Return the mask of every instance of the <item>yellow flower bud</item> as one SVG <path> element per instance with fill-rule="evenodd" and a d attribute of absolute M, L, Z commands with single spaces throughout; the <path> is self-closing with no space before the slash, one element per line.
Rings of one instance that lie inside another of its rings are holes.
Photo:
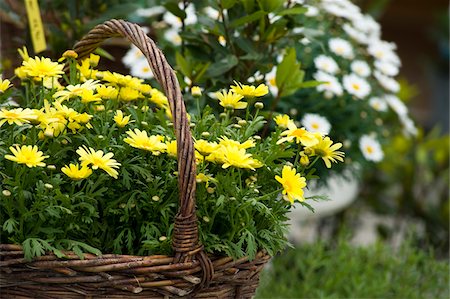
<path fill-rule="evenodd" d="M 62 56 L 64 58 L 71 58 L 75 59 L 79 56 L 78 55 L 75 51 L 72 50 L 68 50 L 64 52 Z"/>
<path fill-rule="evenodd" d="M 261 102 L 256 102 L 255 104 L 255 108 L 258 109 L 263 109 L 264 108 L 264 104 Z"/>
<path fill-rule="evenodd" d="M 200 87 L 198 86 L 193 86 L 191 89 L 191 94 L 196 97 L 200 96 L 202 95 L 202 91 Z"/>

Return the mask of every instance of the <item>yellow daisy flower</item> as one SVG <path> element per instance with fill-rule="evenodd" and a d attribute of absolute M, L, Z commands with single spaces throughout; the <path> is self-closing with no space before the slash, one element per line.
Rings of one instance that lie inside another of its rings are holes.
<path fill-rule="evenodd" d="M 288 115 L 284 114 L 285 115 L 278 115 L 275 117 L 274 118 L 275 123 L 280 127 L 285 129 L 288 128 L 288 125 L 291 124 L 295 125 L 294 122 Z"/>
<path fill-rule="evenodd" d="M 105 153 L 101 150 L 96 151 L 96 150 L 90 147 L 82 146 L 77 149 L 76 153 L 80 156 L 79 160 L 82 162 L 81 165 L 82 167 L 92 164 L 92 169 L 96 170 L 96 169 L 100 168 L 116 179 L 118 178 L 118 172 L 113 168 L 119 168 L 120 164 L 116 160 L 111 158 L 115 155 L 112 153 Z"/>
<path fill-rule="evenodd" d="M 99 85 L 98 82 L 100 81 L 95 81 L 90 79 L 85 82 L 81 84 L 72 85 L 68 85 L 65 90 L 62 90 L 57 92 L 53 95 L 53 99 L 54 98 L 60 102 L 79 96 L 82 96 L 84 92 L 89 91 L 93 91 Z"/>
<path fill-rule="evenodd" d="M 32 110 L 28 108 L 25 109 L 21 108 L 14 108 L 16 109 L 7 110 L 6 108 L 2 108 L 0 111 L 0 127 L 6 122 L 11 125 L 13 123 L 19 126 L 23 125 L 25 123 L 29 123 L 31 119 L 36 121 L 37 117 L 36 113 Z"/>
<path fill-rule="evenodd" d="M 156 89 L 153 89 L 150 91 L 151 95 L 150 101 L 151 101 L 159 107 L 162 108 L 169 107 L 169 103 L 167 98 L 163 93 Z"/>
<path fill-rule="evenodd" d="M 304 201 L 304 192 L 303 190 L 306 186 L 306 180 L 303 176 L 302 178 L 299 173 L 296 173 L 296 170 L 290 167 L 285 165 L 282 170 L 282 176 L 275 176 L 275 178 L 283 187 L 283 191 L 282 191 L 284 199 L 288 201 L 293 204 L 295 199 L 301 202 Z"/>
<path fill-rule="evenodd" d="M 230 109 L 244 109 L 248 106 L 246 102 L 240 102 L 241 99 L 243 99 L 243 96 L 239 94 L 234 93 L 231 91 L 228 92 L 224 91 L 222 92 L 216 92 L 215 94 L 219 101 L 219 104 L 224 107 Z"/>
<path fill-rule="evenodd" d="M 45 77 L 60 77 L 64 73 L 63 71 L 64 65 L 53 61 L 48 58 L 35 57 L 34 59 L 30 58 L 22 63 L 23 67 L 23 70 L 28 77 L 30 77 L 41 80 Z"/>
<path fill-rule="evenodd" d="M 236 86 L 231 86 L 231 90 L 236 94 L 243 95 L 241 96 L 248 97 L 260 97 L 265 95 L 269 92 L 268 88 L 265 84 L 261 84 L 257 87 L 248 85 L 244 85 L 238 82 L 234 81 L 235 85 Z"/>
<path fill-rule="evenodd" d="M 158 155 L 162 152 L 165 152 L 167 149 L 167 145 L 163 142 L 164 138 L 163 136 L 157 135 L 148 136 L 146 131 L 141 131 L 138 129 L 134 129 L 134 132 L 130 130 L 126 132 L 129 137 L 125 138 L 124 141 L 133 147 L 149 151 L 153 153 L 153 155 Z"/>
<path fill-rule="evenodd" d="M 230 139 L 229 138 L 225 136 L 221 136 L 220 139 L 219 144 L 222 146 L 235 146 L 239 148 L 240 149 L 247 149 L 255 146 L 255 143 L 253 139 L 250 139 L 241 144 L 240 142 Z"/>
<path fill-rule="evenodd" d="M 13 155 L 5 155 L 4 157 L 9 160 L 13 161 L 20 164 L 25 164 L 30 168 L 38 166 L 43 167 L 46 165 L 43 160 L 50 156 L 44 156 L 42 150 L 41 152 L 35 144 L 34 146 L 28 145 L 24 145 L 20 148 L 17 144 L 14 149 L 12 146 L 9 148 Z"/>
<path fill-rule="evenodd" d="M 118 91 L 115 87 L 111 86 L 99 85 L 96 88 L 97 93 L 101 99 L 108 99 L 113 100 L 117 99 L 118 95 Z"/>
<path fill-rule="evenodd" d="M 327 168 L 331 168 L 331 162 L 337 163 L 337 161 L 344 162 L 344 152 L 340 151 L 336 151 L 342 147 L 342 143 L 333 144 L 333 142 L 329 137 L 325 137 L 315 145 L 309 148 L 313 151 L 314 155 L 321 157 L 325 164 Z"/>
<path fill-rule="evenodd" d="M 223 154 L 223 158 L 224 164 L 223 162 L 222 168 L 227 168 L 233 166 L 239 168 L 244 168 L 253 170 L 262 166 L 261 162 L 255 159 L 253 159 L 251 154 L 246 153 L 245 149 L 241 149 L 235 146 L 228 146 L 222 148 L 221 153 Z"/>
<path fill-rule="evenodd" d="M 291 142 L 294 138 L 296 142 L 296 143 L 300 143 L 305 146 L 312 146 L 318 143 L 319 142 L 316 137 L 315 134 L 309 132 L 304 128 L 297 128 L 297 126 L 293 123 L 289 123 L 288 126 L 287 130 L 281 133 L 281 136 L 287 136 L 277 141 L 277 144 L 280 144 L 286 141 Z"/>
<path fill-rule="evenodd" d="M 114 117 L 114 120 L 117 125 L 117 126 L 122 127 L 126 126 L 129 122 L 130 124 L 130 116 L 125 116 L 124 118 L 123 112 L 120 110 L 116 110 L 116 113 Z M 132 120 L 131 122 L 133 122 Z"/>
<path fill-rule="evenodd" d="M 65 174 L 70 178 L 74 180 L 79 180 L 84 179 L 88 177 L 92 174 L 92 170 L 88 167 L 87 166 L 83 166 L 80 168 L 79 164 L 72 164 L 72 163 L 68 166 L 66 165 L 60 169 Z"/>
<path fill-rule="evenodd" d="M 167 149 L 167 153 L 168 155 L 173 157 L 177 157 L 177 144 L 176 140 L 172 140 L 174 141 L 170 141 L 166 142 Z"/>
<path fill-rule="evenodd" d="M 12 86 L 10 81 L 8 79 L 4 79 L 4 81 L 0 76 L 0 94 L 5 92 L 6 90 Z"/>
<path fill-rule="evenodd" d="M 195 145 L 194 143 L 195 148 L 198 152 L 204 156 L 206 156 L 210 154 L 216 150 L 218 146 L 219 145 L 215 142 L 209 142 L 205 140 L 199 139 L 201 140 L 195 140 Z"/>
<path fill-rule="evenodd" d="M 122 87 L 120 90 L 119 94 L 119 98 L 123 101 L 127 101 L 126 102 L 135 100 L 141 97 L 141 93 L 135 89 L 128 87 Z"/>

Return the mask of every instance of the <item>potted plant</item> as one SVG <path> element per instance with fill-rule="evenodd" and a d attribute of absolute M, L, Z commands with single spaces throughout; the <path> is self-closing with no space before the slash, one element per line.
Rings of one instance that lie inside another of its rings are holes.
<path fill-rule="evenodd" d="M 2 293 L 13 296 L 47 296 L 52 297 L 105 296 L 158 298 L 168 296 L 251 298 L 258 283 L 258 274 L 268 259 L 286 246 L 286 216 L 295 200 L 308 207 L 303 191 L 309 180 L 315 178 L 314 168 L 323 162 L 328 166 L 343 160 L 342 144 L 332 142 L 328 136 L 294 127 L 292 120 L 286 119 L 264 138 L 259 135 L 265 124 L 261 111 L 264 105 L 259 100 L 269 92 L 266 85 L 250 86 L 236 82 L 227 90 L 218 90 L 212 103 L 220 105 L 223 112 L 217 117 L 209 107 L 187 115 L 176 77 L 162 53 L 139 26 L 125 21 L 111 20 L 96 27 L 57 62 L 44 57 L 29 57 L 26 50 L 20 50 L 24 62 L 15 72 L 22 82 L 19 88 L 11 87 L 9 80 L 2 80 L 0 98 L 3 103 L 11 98 L 19 104 L 18 108 L 5 106 L 0 111 L 0 159 L 1 191 L 0 212 L 2 224 L 1 245 Z M 126 37 L 143 52 L 163 92 L 135 77 L 96 69 L 99 56 L 90 54 L 104 39 L 120 35 Z M 188 98 L 199 100 L 200 90 L 193 88 Z"/>

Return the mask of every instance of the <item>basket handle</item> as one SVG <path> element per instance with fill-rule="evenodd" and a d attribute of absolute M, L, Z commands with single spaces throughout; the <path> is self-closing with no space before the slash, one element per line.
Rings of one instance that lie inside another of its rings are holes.
<path fill-rule="evenodd" d="M 147 59 L 156 79 L 162 87 L 167 98 L 172 112 L 177 144 L 178 178 L 180 201 L 179 210 L 174 222 L 174 231 L 172 245 L 175 252 L 175 262 L 188 262 L 195 258 L 199 260 L 203 270 L 202 285 L 206 284 L 211 280 L 213 273 L 212 263 L 204 252 L 203 247 L 199 242 L 198 235 L 198 227 L 195 209 L 196 170 L 193 139 L 191 133 L 186 110 L 178 81 L 174 72 L 163 54 L 153 41 L 147 36 L 139 25 L 122 20 L 113 19 L 95 27 L 74 46 L 74 50 L 78 55 L 78 59 L 84 58 L 92 52 L 105 40 L 112 37 L 124 37 L 140 49 Z"/>

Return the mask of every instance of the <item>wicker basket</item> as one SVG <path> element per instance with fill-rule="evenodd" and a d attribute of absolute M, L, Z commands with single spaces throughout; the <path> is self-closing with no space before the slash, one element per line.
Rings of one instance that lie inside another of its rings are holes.
<path fill-rule="evenodd" d="M 0 298 L 167 298 L 171 297 L 200 298 L 250 298 L 254 295 L 262 268 L 270 258 L 265 252 L 261 252 L 251 261 L 247 258 L 234 260 L 230 257 L 208 256 L 199 242 L 195 205 L 196 173 L 193 140 L 190 131 L 185 107 L 177 78 L 164 56 L 154 43 L 142 30 L 138 25 L 121 20 L 110 20 L 94 28 L 73 48 L 82 59 L 97 48 L 101 42 L 108 38 L 120 36 L 125 37 L 140 49 L 147 59 L 156 78 L 162 87 L 169 101 L 176 133 L 177 143 L 180 203 L 178 213 L 174 221 L 173 247 L 175 254 L 171 256 L 156 255 L 143 257 L 137 256 L 106 254 L 101 257 L 86 253 L 83 260 L 71 252 L 65 252 L 66 258 L 61 260 L 51 253 L 35 258 L 32 262 L 24 260 L 22 248 L 18 245 L 0 244 Z"/>

